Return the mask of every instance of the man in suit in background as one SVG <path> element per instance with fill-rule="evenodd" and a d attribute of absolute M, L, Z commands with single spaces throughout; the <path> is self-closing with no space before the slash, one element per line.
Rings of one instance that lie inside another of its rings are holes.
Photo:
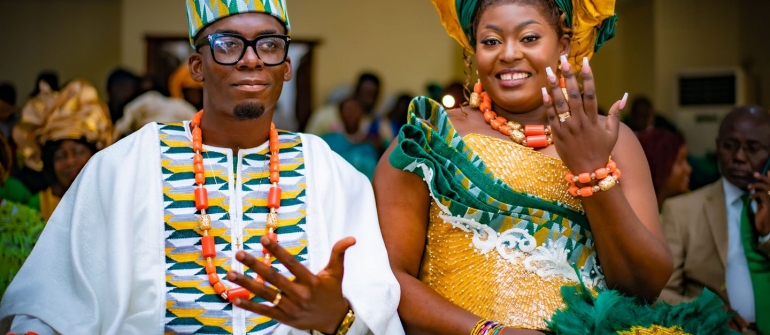
<path fill-rule="evenodd" d="M 731 328 L 747 333 L 770 335 L 770 275 L 770 177 L 759 174 L 770 156 L 770 114 L 761 106 L 742 106 L 734 109 L 727 115 L 720 126 L 717 141 L 717 151 L 722 178 L 718 181 L 689 194 L 669 199 L 663 206 L 663 228 L 674 258 L 674 272 L 660 298 L 671 304 L 692 300 L 700 294 L 704 287 L 718 294 L 736 314 L 730 324 Z"/>

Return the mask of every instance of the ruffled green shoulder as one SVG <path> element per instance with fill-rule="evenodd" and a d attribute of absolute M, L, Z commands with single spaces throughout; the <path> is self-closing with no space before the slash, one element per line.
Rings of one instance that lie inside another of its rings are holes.
<path fill-rule="evenodd" d="M 558 335 L 596 334 L 651 334 L 670 335 L 723 334 L 739 334 L 727 328 L 731 316 L 722 307 L 724 303 L 718 296 L 706 289 L 697 299 L 689 303 L 682 303 L 674 306 L 661 302 L 652 305 L 644 304 L 615 290 L 600 291 L 596 296 L 584 287 L 578 286 L 565 286 L 561 288 L 566 307 L 556 312 L 548 322 L 548 326 L 552 333 Z"/>
<path fill-rule="evenodd" d="M 417 174 L 427 182 L 432 197 L 454 216 L 466 217 L 491 227 L 496 230 L 504 223 L 506 217 L 514 217 L 526 219 L 536 216 L 545 221 L 561 223 L 566 219 L 590 231 L 587 219 L 583 213 L 576 212 L 562 204 L 545 200 L 536 196 L 515 191 L 501 180 L 495 177 L 481 159 L 464 142 L 454 129 L 444 108 L 436 102 L 426 97 L 416 97 L 410 104 L 407 124 L 403 126 L 398 136 L 399 142 L 389 157 L 391 165 L 399 169 Z"/>

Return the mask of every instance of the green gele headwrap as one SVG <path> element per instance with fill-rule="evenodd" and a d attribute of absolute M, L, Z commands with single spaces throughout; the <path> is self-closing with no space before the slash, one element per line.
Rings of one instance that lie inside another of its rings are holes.
<path fill-rule="evenodd" d="M 614 11 L 615 0 L 551 0 L 566 14 L 566 24 L 572 28 L 573 34 L 568 58 L 573 67 L 579 70 L 583 57 L 590 57 L 607 41 L 615 36 L 615 26 L 617 22 L 617 17 Z M 469 53 L 475 53 L 475 39 L 472 35 L 472 21 L 480 5 L 483 0 L 431 0 L 438 11 L 442 23 L 450 36 L 457 40 Z"/>

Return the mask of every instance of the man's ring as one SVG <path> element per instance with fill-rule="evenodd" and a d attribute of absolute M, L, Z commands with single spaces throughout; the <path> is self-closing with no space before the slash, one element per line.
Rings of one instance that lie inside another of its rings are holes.
<path fill-rule="evenodd" d="M 277 292 L 276 296 L 272 303 L 275 307 L 276 306 L 278 305 L 280 301 L 282 296 L 280 292 Z"/>

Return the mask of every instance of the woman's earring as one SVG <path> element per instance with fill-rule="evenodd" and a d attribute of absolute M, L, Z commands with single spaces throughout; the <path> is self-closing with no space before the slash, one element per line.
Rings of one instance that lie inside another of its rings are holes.
<path fill-rule="evenodd" d="M 480 94 L 482 90 L 480 79 L 478 79 L 478 72 L 476 72 L 477 74 L 477 82 L 474 86 L 473 92 L 471 94 L 469 100 L 469 105 L 474 108 L 478 108 L 480 101 Z"/>

